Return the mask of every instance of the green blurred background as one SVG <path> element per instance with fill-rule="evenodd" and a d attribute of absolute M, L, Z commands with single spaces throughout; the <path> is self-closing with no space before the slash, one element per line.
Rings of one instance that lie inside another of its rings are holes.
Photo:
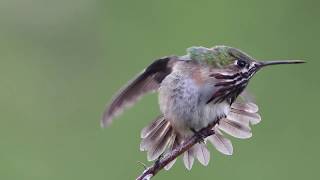
<path fill-rule="evenodd" d="M 266 69 L 255 76 L 249 87 L 257 98 L 263 122 L 253 128 L 254 136 L 248 140 L 232 139 L 235 151 L 233 156 L 223 156 L 210 146 L 212 158 L 208 167 L 204 168 L 197 162 L 191 172 L 187 172 L 180 159 L 170 171 L 159 173 L 155 179 L 234 179 L 241 180 L 254 179 L 259 180 L 282 179 L 319 179 L 320 146 L 319 141 L 319 97 L 320 83 L 319 79 L 320 1 L 311 0 L 227 1 L 204 0 L 192 1 L 175 0 L 50 0 L 0 0 L 0 180 L 72 180 L 89 180 L 134 179 L 143 169 L 137 161 L 146 162 L 146 153 L 139 151 L 139 131 L 159 113 L 156 95 L 149 95 L 115 121 L 110 128 L 101 129 L 99 125 L 100 118 L 106 104 L 122 85 L 158 57 L 174 54 L 183 55 L 186 48 L 194 45 L 211 46 L 222 44 L 237 47 L 260 59 L 306 59 L 308 64 L 293 66 L 279 66 Z"/>

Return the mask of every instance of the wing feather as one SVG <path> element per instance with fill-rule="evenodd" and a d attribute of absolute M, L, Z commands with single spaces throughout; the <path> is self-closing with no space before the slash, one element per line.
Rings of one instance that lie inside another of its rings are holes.
<path fill-rule="evenodd" d="M 250 127 L 246 126 L 243 125 L 243 124 L 227 119 L 221 119 L 219 123 L 218 128 L 230 135 L 237 138 L 244 139 L 250 138 L 252 135 Z"/>
<path fill-rule="evenodd" d="M 118 115 L 122 112 L 124 108 L 129 107 L 139 100 L 140 97 L 149 92 L 157 91 L 162 81 L 167 75 L 171 73 L 172 67 L 175 63 L 177 59 L 174 55 L 170 57 L 166 57 L 156 60 L 135 78 L 131 81 L 123 88 L 119 92 L 113 99 L 109 105 L 106 109 L 103 115 L 101 122 L 101 126 L 103 127 L 107 126 L 111 123 L 113 118 Z"/>

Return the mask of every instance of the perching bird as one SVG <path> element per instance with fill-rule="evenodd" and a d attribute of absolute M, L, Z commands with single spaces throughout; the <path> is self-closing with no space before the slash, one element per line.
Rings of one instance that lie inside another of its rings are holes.
<path fill-rule="evenodd" d="M 165 153 L 170 151 L 203 128 L 215 121 L 220 121 L 214 128 L 215 134 L 208 137 L 202 143 L 198 143 L 184 153 L 183 158 L 184 163 L 187 169 L 191 169 L 195 158 L 197 158 L 201 164 L 206 165 L 209 163 L 210 155 L 206 147 L 207 140 L 213 144 L 217 150 L 224 154 L 229 155 L 233 154 L 233 148 L 230 140 L 223 136 L 222 131 L 235 137 L 244 139 L 251 137 L 251 133 L 250 124 L 257 124 L 261 119 L 257 113 L 258 109 L 257 105 L 238 96 L 243 92 L 252 76 L 263 67 L 278 64 L 290 64 L 303 63 L 304 61 L 297 60 L 285 61 L 258 61 L 238 49 L 226 46 L 216 46 L 211 48 L 199 47 L 192 47 L 187 49 L 187 55 L 181 56 L 169 56 L 156 60 L 123 88 L 114 98 L 105 111 L 101 122 L 103 127 L 107 126 L 111 123 L 113 118 L 120 113 L 124 108 L 133 104 L 142 96 L 149 92 L 159 92 L 159 101 L 160 109 L 162 114 L 141 131 L 141 135 L 142 141 L 140 145 L 140 149 L 147 152 L 149 161 L 155 160 Z M 168 169 L 174 164 L 175 160 L 168 164 L 164 169 Z"/>

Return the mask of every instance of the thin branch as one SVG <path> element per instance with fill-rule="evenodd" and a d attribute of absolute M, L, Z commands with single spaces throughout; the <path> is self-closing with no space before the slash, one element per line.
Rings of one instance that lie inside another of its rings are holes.
<path fill-rule="evenodd" d="M 168 164 L 189 149 L 195 144 L 200 142 L 205 138 L 209 136 L 214 134 L 214 132 L 212 129 L 219 121 L 217 120 L 212 123 L 205 128 L 201 129 L 198 133 L 201 134 L 202 137 L 195 135 L 180 145 L 178 146 L 169 153 L 164 156 L 164 157 L 157 161 L 151 166 L 145 169 L 145 170 L 140 176 L 135 179 L 138 180 L 148 180 L 154 176 L 162 169 Z"/>

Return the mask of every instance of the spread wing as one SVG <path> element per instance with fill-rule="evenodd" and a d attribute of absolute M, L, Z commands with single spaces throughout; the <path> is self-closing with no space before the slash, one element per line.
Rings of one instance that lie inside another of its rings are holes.
<path fill-rule="evenodd" d="M 134 104 L 140 97 L 149 92 L 157 91 L 162 81 L 167 75 L 171 73 L 172 69 L 178 57 L 172 56 L 170 57 L 166 57 L 156 60 L 143 71 L 135 78 L 131 81 L 125 86 L 119 92 L 113 99 L 105 111 L 102 118 L 101 123 L 101 127 L 107 126 L 111 123 L 113 118 L 121 113 L 125 107 L 128 107 Z"/>

